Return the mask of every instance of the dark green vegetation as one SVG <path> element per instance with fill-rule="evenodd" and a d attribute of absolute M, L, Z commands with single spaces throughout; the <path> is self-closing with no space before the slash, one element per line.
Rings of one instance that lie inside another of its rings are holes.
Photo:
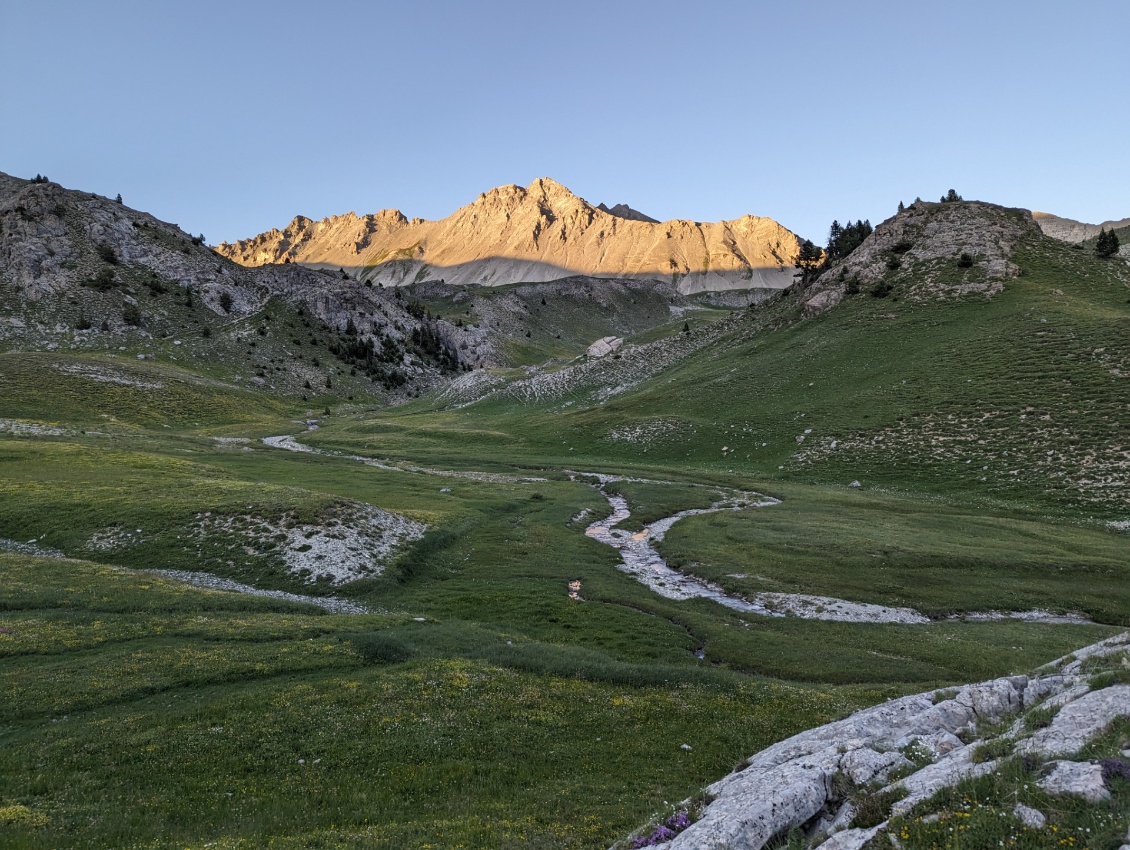
<path fill-rule="evenodd" d="M 575 368 L 621 370 L 602 396 L 570 382 L 563 361 L 539 372 L 549 390 L 521 398 L 501 392 L 458 407 L 441 390 L 395 408 L 378 407 L 331 349 L 358 339 L 276 300 L 246 318 L 247 339 L 221 327 L 188 341 L 193 316 L 182 292 L 154 293 L 176 335 L 122 351 L 37 350 L 10 344 L 0 356 L 0 537 L 66 553 L 71 559 L 1 552 L 0 828 L 9 847 L 604 847 L 770 742 L 889 696 L 1024 670 L 1114 632 L 1128 621 L 1126 535 L 1106 523 L 1125 519 L 1130 310 L 1126 264 L 1034 238 L 1014 254 L 1024 273 L 993 298 L 915 299 L 915 265 L 889 270 L 886 299 L 861 292 L 816 319 L 802 320 L 799 292 L 744 311 L 679 314 L 642 296 L 623 325 L 576 294 L 509 287 L 475 302 L 521 320 L 506 349 L 513 364 L 572 358 L 597 336 L 638 334 L 628 343 L 686 344 L 688 354 L 657 373 L 632 373 L 633 354 Z M 585 524 L 608 513 L 606 500 L 569 468 L 650 478 L 612 485 L 633 507 L 632 530 L 676 511 L 709 505 L 718 486 L 766 492 L 783 500 L 774 507 L 689 517 L 671 529 L 663 547 L 674 562 L 735 592 L 800 592 L 917 608 L 933 615 L 1036 608 L 1085 611 L 1098 626 L 949 620 L 923 625 L 859 624 L 745 616 L 705 600 L 665 600 L 615 569 L 617 553 L 582 534 Z M 248 537 L 243 529 L 328 523 L 356 504 L 373 505 L 429 526 L 376 576 L 336 588 L 288 570 L 277 534 Z M 299 351 L 336 365 L 308 395 L 242 388 L 229 378 L 231 359 Z M 191 588 L 138 571 L 149 568 L 201 570 L 267 588 L 361 600 L 373 613 L 337 616 L 310 605 Z M 467 326 L 490 320 L 452 292 L 422 289 L 413 295 L 427 315 Z M 256 440 L 290 433 L 327 454 L 284 452 Z M 954 258 L 930 271 L 942 281 L 980 272 Z M 97 328 L 105 311 L 78 304 Z"/>

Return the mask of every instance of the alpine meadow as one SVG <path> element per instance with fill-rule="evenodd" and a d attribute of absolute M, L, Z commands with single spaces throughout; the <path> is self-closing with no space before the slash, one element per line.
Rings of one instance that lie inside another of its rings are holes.
<path fill-rule="evenodd" d="M 949 194 L 903 206 L 884 222 L 836 223 L 823 247 L 767 218 L 658 221 L 625 205 L 593 205 L 551 179 L 493 189 L 443 220 L 410 219 L 394 209 L 292 224 L 218 247 L 113 197 L 0 174 L 0 843 L 14 850 L 77 848 L 743 848 L 1119 848 L 1130 821 L 1130 234 L 1124 221 L 1095 226 Z"/>

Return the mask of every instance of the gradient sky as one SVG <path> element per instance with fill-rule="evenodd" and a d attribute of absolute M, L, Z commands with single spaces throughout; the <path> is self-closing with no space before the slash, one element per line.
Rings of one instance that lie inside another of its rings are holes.
<path fill-rule="evenodd" d="M 441 218 L 493 186 L 551 176 L 591 202 L 627 203 L 657 218 L 726 219 L 748 213 L 767 216 L 822 244 L 832 218 L 882 220 L 917 196 L 934 201 L 951 186 L 964 196 L 1096 222 L 1130 216 L 1130 114 L 1123 91 L 1130 76 L 1130 3 L 1125 0 L 948 0 L 944 2 L 685 2 L 617 0 L 554 2 L 361 2 L 354 0 L 171 3 L 166 0 L 1 0 L 0 170 L 26 178 L 40 172 L 63 185 L 114 196 L 217 243 L 256 234 L 293 218 L 397 207 L 410 217 Z"/>

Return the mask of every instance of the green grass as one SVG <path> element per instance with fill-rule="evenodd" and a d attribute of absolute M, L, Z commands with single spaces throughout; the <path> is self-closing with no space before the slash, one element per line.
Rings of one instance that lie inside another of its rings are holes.
<path fill-rule="evenodd" d="M 695 333 L 718 337 L 665 372 L 601 401 L 580 394 L 523 404 L 501 397 L 456 410 L 434 395 L 392 409 L 340 405 L 302 440 L 331 454 L 294 454 L 258 444 L 259 436 L 296 432 L 325 404 L 239 388 L 224 364 L 163 348 L 155 360 L 136 361 L 135 352 L 0 353 L 0 419 L 52 425 L 54 437 L 0 431 L 0 536 L 63 550 L 69 560 L 0 553 L 0 826 L 10 847 L 605 847 L 768 743 L 888 697 L 1029 670 L 1128 623 L 1124 537 L 1105 522 L 1126 517 L 1124 393 L 1130 323 L 1124 267 L 1037 239 L 1016 256 L 1025 273 L 991 301 L 913 302 L 901 277 L 886 300 L 860 295 L 818 319 L 800 322 L 795 292 L 702 330 L 707 311 L 688 314 Z M 923 625 L 869 625 L 741 615 L 706 600 L 667 601 L 616 569 L 617 552 L 582 534 L 589 519 L 608 515 L 604 496 L 563 470 L 592 470 L 674 483 L 616 482 L 632 509 L 629 530 L 713 501 L 718 487 L 749 489 L 782 499 L 777 506 L 693 517 L 674 525 L 661 547 L 672 562 L 739 593 L 802 592 L 946 613 L 1039 608 L 1083 610 L 1101 626 L 949 620 Z M 333 589 L 288 573 L 274 550 L 235 537 L 195 538 L 201 515 L 312 522 L 355 500 L 426 522 L 429 532 L 390 561 L 382 575 Z M 624 304 L 631 328 L 585 303 L 542 304 L 527 299 L 531 337 L 511 349 L 515 363 L 571 355 L 598 336 L 635 332 L 639 342 L 681 332 L 683 321 L 649 315 L 650 303 Z M 186 588 L 138 569 L 201 569 L 266 587 L 360 599 L 376 613 L 341 617 L 307 605 Z M 1017 787 L 987 779 L 970 789 L 992 815 Z M 475 480 L 426 469 L 544 477 L 544 481 Z M 406 468 L 392 472 L 359 463 L 351 454 L 387 459 Z M 92 380 L 91 367 L 151 387 Z M 449 319 L 460 315 L 454 297 L 428 305 Z M 1058 822 L 1074 830 L 1093 815 L 1062 813 Z M 1095 666 L 1092 675 L 1119 682 L 1122 670 Z M 571 581 L 580 581 L 582 602 L 566 596 Z M 279 328 L 300 320 L 277 307 Z"/>

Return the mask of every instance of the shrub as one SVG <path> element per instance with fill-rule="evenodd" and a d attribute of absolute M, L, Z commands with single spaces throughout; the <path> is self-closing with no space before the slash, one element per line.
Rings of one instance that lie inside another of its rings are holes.
<path fill-rule="evenodd" d="M 904 254 L 910 250 L 914 246 L 911 242 L 905 239 L 902 239 L 895 243 L 890 250 L 897 254 Z"/>
<path fill-rule="evenodd" d="M 139 307 L 135 304 L 127 304 L 123 310 L 122 317 L 124 322 L 128 325 L 136 327 L 142 325 L 142 316 Z"/>
<path fill-rule="evenodd" d="M 877 298 L 885 298 L 890 294 L 894 287 L 888 282 L 880 282 L 870 289 L 870 296 Z"/>
<path fill-rule="evenodd" d="M 204 326 L 202 330 L 202 336 L 205 338 L 210 338 L 212 334 L 211 328 L 208 326 Z"/>
<path fill-rule="evenodd" d="M 110 290 L 116 286 L 115 276 L 113 271 L 104 267 L 96 274 L 94 278 L 83 285 L 104 292 Z"/>
<path fill-rule="evenodd" d="M 886 268 L 890 271 L 896 271 L 901 268 L 901 260 L 896 256 L 890 256 L 886 261 Z"/>
<path fill-rule="evenodd" d="M 974 260 L 972 256 L 966 252 L 962 252 L 957 263 L 960 268 L 967 268 L 972 267 Z"/>
<path fill-rule="evenodd" d="M 415 653 L 414 648 L 408 643 L 397 636 L 378 632 L 354 636 L 350 640 L 354 649 L 367 663 L 376 664 L 392 664 L 399 663 L 409 660 Z"/>
<path fill-rule="evenodd" d="M 87 330 L 91 328 L 92 324 L 84 314 L 81 314 L 76 322 L 75 327 L 78 330 Z"/>
<path fill-rule="evenodd" d="M 101 243 L 96 246 L 96 251 L 101 259 L 107 263 L 114 265 L 118 264 L 119 260 L 118 256 L 114 248 L 107 244 Z"/>
<path fill-rule="evenodd" d="M 230 293 L 224 290 L 219 297 L 219 304 L 225 313 L 230 313 L 232 306 L 232 297 Z"/>

